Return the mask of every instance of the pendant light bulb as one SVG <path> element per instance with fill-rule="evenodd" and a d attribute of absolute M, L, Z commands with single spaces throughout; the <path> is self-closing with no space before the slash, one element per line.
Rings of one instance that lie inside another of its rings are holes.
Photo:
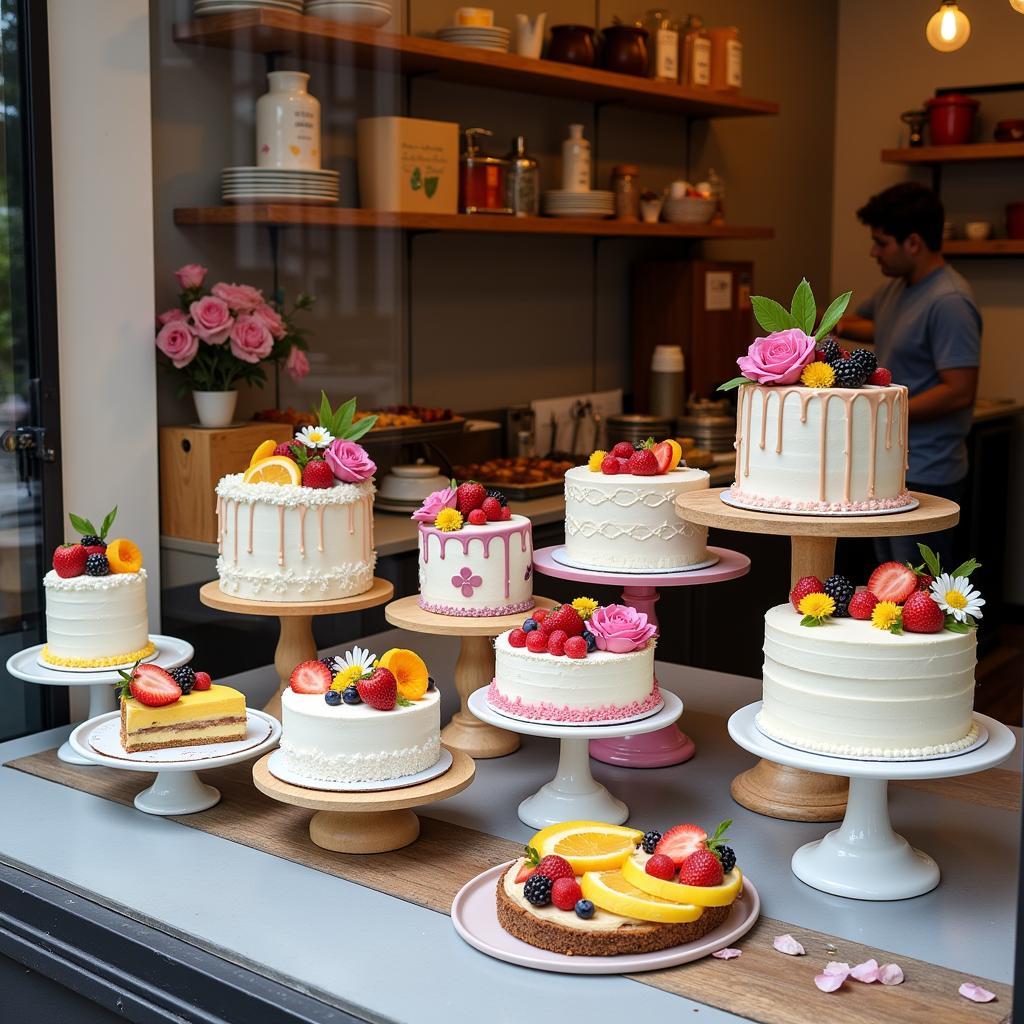
<path fill-rule="evenodd" d="M 1009 0 L 1010 5 L 1013 9 L 1019 13 L 1024 14 L 1024 0 Z"/>
<path fill-rule="evenodd" d="M 926 28 L 926 38 L 932 47 L 941 52 L 951 52 L 960 48 L 968 41 L 970 34 L 970 23 L 967 17 L 959 8 L 955 0 L 943 0 L 938 11 L 929 19 Z M 1024 0 L 1011 0 L 1011 4 L 1020 9 L 1024 9 Z"/>

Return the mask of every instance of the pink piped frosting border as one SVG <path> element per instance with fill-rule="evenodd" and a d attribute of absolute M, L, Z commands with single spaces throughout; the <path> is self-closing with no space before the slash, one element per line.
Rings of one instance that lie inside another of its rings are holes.
<path fill-rule="evenodd" d="M 892 498 L 876 499 L 854 502 L 837 502 L 797 501 L 776 496 L 771 497 L 745 492 L 736 488 L 735 483 L 728 491 L 729 495 L 739 502 L 768 510 L 812 512 L 867 512 L 900 508 L 912 503 L 914 499 L 907 490 Z"/>
<path fill-rule="evenodd" d="M 625 705 L 608 704 L 590 708 L 575 708 L 543 702 L 533 704 L 524 702 L 518 697 L 512 700 L 502 694 L 493 680 L 487 691 L 487 701 L 490 706 L 511 717 L 529 720 L 581 723 L 614 721 L 642 715 L 656 709 L 663 703 L 657 681 L 651 692 L 643 701 L 635 701 Z"/>
<path fill-rule="evenodd" d="M 532 597 L 526 601 L 495 607 L 484 607 L 480 608 L 460 607 L 435 603 L 424 600 L 421 595 L 418 603 L 422 609 L 436 614 L 461 617 L 499 617 L 529 610 L 533 608 L 535 603 Z"/>

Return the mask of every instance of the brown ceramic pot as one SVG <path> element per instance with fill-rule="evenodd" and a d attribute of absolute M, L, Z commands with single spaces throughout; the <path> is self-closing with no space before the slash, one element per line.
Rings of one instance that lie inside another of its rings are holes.
<path fill-rule="evenodd" d="M 594 29 L 584 25 L 557 25 L 551 27 L 551 38 L 546 56 L 549 60 L 593 68 L 596 62 L 596 47 L 594 39 Z"/>
<path fill-rule="evenodd" d="M 603 42 L 601 65 L 607 70 L 624 74 L 638 76 L 646 76 L 648 61 L 647 41 L 648 31 L 640 26 L 613 25 L 602 30 Z"/>

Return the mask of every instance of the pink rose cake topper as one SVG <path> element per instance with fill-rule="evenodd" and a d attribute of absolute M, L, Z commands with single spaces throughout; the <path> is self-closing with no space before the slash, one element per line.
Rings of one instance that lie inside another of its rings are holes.
<path fill-rule="evenodd" d="M 425 498 L 420 508 L 413 512 L 411 518 L 416 521 L 432 524 L 443 509 L 452 509 L 456 508 L 457 494 L 456 489 L 449 486 L 433 492 Z"/>
<path fill-rule="evenodd" d="M 350 483 L 360 483 L 372 478 L 376 471 L 376 465 L 362 446 L 355 442 L 338 438 L 327 447 L 324 457 L 337 480 Z"/>
<path fill-rule="evenodd" d="M 765 337 L 759 337 L 749 346 L 747 355 L 738 358 L 737 363 L 744 377 L 761 384 L 793 384 L 799 379 L 803 368 L 815 359 L 815 340 L 798 328 L 791 328 L 786 330 L 774 332 Z"/>
<path fill-rule="evenodd" d="M 594 610 L 587 621 L 587 629 L 594 636 L 598 649 L 612 653 L 625 654 L 645 648 L 656 632 L 656 627 L 649 622 L 646 614 L 626 605 L 600 606 Z"/>

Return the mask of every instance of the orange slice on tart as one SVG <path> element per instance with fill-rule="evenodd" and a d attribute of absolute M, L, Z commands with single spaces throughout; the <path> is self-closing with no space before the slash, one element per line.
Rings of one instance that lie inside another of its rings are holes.
<path fill-rule="evenodd" d="M 687 905 L 664 899 L 644 892 L 630 883 L 619 870 L 598 872 L 587 872 L 580 881 L 583 896 L 602 909 L 621 916 L 645 921 L 665 923 L 683 923 L 697 920 L 703 913 L 703 908 L 696 905 Z"/>
<path fill-rule="evenodd" d="M 301 474 L 297 463 L 293 460 L 284 456 L 276 456 L 272 455 L 249 467 L 242 478 L 244 483 L 268 483 L 297 486 L 301 484 Z"/>
<path fill-rule="evenodd" d="M 540 857 L 552 854 L 560 856 L 567 860 L 577 875 L 590 871 L 608 871 L 618 868 L 633 852 L 644 835 L 641 831 L 622 826 L 590 821 L 572 821 L 549 826 L 534 835 L 529 844 L 537 850 Z"/>
<path fill-rule="evenodd" d="M 620 868 L 623 879 L 638 889 L 653 896 L 681 904 L 708 907 L 728 906 L 734 902 L 742 889 L 743 877 L 738 867 L 726 874 L 721 884 L 714 886 L 703 886 L 689 885 L 658 878 L 647 874 L 644 867 L 645 860 L 637 857 L 629 857 Z"/>
<path fill-rule="evenodd" d="M 253 453 L 250 460 L 249 467 L 255 466 L 259 462 L 274 455 L 278 443 L 273 440 L 268 439 L 260 443 Z"/>

